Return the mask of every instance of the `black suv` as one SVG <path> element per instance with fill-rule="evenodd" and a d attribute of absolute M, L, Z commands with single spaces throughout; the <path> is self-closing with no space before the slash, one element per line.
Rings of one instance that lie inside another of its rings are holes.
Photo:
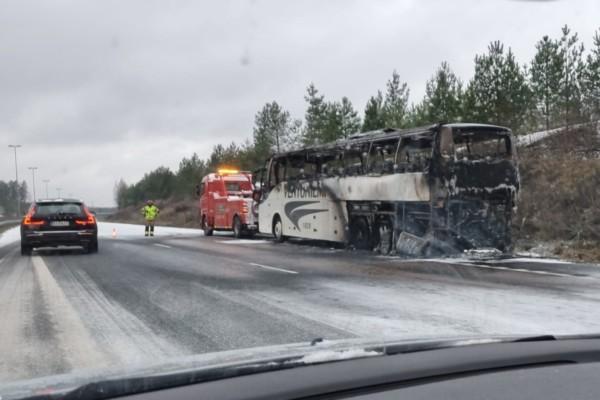
<path fill-rule="evenodd" d="M 94 253 L 98 251 L 97 227 L 96 218 L 81 201 L 69 199 L 56 199 L 54 200 L 39 200 L 33 203 L 21 223 L 21 255 L 30 255 L 34 247 L 81 246 L 89 253 Z"/>

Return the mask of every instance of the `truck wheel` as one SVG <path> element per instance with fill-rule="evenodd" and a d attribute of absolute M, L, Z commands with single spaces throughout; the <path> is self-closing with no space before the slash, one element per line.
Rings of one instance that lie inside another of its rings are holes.
<path fill-rule="evenodd" d="M 284 241 L 285 237 L 283 233 L 283 227 L 281 219 L 278 215 L 276 215 L 273 220 L 273 227 L 272 229 L 274 238 L 276 242 L 280 243 Z"/>
<path fill-rule="evenodd" d="M 241 238 L 243 234 L 242 225 L 240 218 L 236 215 L 233 220 L 233 225 L 232 227 L 235 239 L 236 238 Z"/>
<path fill-rule="evenodd" d="M 213 228 L 209 226 L 206 220 L 206 219 L 205 215 L 202 219 L 202 227 L 205 236 L 212 236 L 213 232 Z"/>
<path fill-rule="evenodd" d="M 371 250 L 371 236 L 370 232 L 369 225 L 366 219 L 362 217 L 358 217 L 351 220 L 350 227 L 350 241 L 353 246 L 357 249 L 364 250 Z"/>
<path fill-rule="evenodd" d="M 21 244 L 21 255 L 26 256 L 28 256 L 32 254 L 32 249 L 30 246 L 23 244 Z"/>

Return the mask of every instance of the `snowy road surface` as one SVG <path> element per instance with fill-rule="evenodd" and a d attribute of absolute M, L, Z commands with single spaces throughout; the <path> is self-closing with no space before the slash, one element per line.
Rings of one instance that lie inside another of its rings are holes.
<path fill-rule="evenodd" d="M 143 227 L 105 223 L 101 225 L 100 253 L 88 255 L 79 251 L 38 250 L 30 257 L 19 256 L 17 230 L 8 230 L 0 238 L 0 386 L 6 382 L 91 368 L 142 366 L 149 362 L 201 353 L 286 343 L 308 342 L 317 337 L 329 339 L 364 338 L 379 340 L 457 335 L 483 335 L 600 332 L 600 268 L 596 266 L 523 259 L 491 261 L 447 260 L 404 260 L 304 243 L 276 244 L 264 238 L 236 240 L 226 235 L 203 237 L 199 231 L 157 227 L 157 237 L 142 238 Z"/>

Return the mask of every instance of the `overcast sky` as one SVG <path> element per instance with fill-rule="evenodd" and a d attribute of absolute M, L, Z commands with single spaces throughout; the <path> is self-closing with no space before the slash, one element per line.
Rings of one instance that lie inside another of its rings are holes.
<path fill-rule="evenodd" d="M 95 205 L 113 205 L 113 185 L 121 176 L 130 184 L 161 164 L 176 171 L 180 159 L 195 152 L 205 158 L 215 143 L 242 142 L 252 135 L 254 114 L 265 102 L 276 100 L 298 118 L 304 117 L 304 90 L 311 80 L 330 101 L 347 95 L 362 113 L 367 98 L 383 87 L 395 68 L 411 89 L 411 101 L 420 101 L 426 81 L 444 59 L 465 82 L 471 77 L 474 54 L 485 52 L 489 41 L 500 40 L 512 48 L 520 62 L 530 62 L 536 41 L 546 34 L 557 38 L 564 23 L 576 30 L 589 48 L 594 31 L 600 28 L 600 0 L 531 1 L 500 0 L 470 1 L 424 0 L 370 1 L 195 1 L 22 1 L 3 1 L 0 24 L 0 180 L 14 179 L 13 155 L 7 144 L 23 144 L 18 154 L 20 177 L 31 185 L 29 166 L 37 166 L 37 194 L 45 197 L 44 179 L 49 179 L 50 196 L 56 195 L 56 188 Z"/>

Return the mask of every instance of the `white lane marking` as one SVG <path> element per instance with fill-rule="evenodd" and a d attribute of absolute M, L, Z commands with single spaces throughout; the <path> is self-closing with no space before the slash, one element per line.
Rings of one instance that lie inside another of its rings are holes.
<path fill-rule="evenodd" d="M 513 268 L 502 266 L 493 266 L 471 263 L 467 261 L 456 260 L 450 259 L 402 259 L 403 262 L 415 262 L 426 263 L 431 262 L 435 263 L 455 265 L 467 267 L 474 267 L 486 269 L 492 269 L 508 271 L 513 271 L 517 272 L 534 274 L 556 276 L 564 277 L 587 278 L 589 277 L 585 276 L 580 276 L 578 275 L 561 273 L 536 270 L 532 270 L 520 268 Z M 398 261 L 397 259 L 392 261 Z"/>
<path fill-rule="evenodd" d="M 286 273 L 293 274 L 298 274 L 298 272 L 297 271 L 289 270 L 281 268 L 274 267 L 256 263 L 249 263 L 250 265 L 266 269 L 273 270 Z"/>
<path fill-rule="evenodd" d="M 169 249 L 172 248 L 171 246 L 159 243 L 154 243 L 153 245 L 158 247 L 169 248 Z"/>
<path fill-rule="evenodd" d="M 458 264 L 458 265 L 475 267 L 489 269 L 493 269 L 507 271 L 512 271 L 526 273 L 543 275 L 547 275 L 565 277 L 579 277 L 575 275 L 543 271 L 523 269 L 521 268 L 513 268 L 498 266 L 491 266 L 475 264 L 462 264 Z"/>
<path fill-rule="evenodd" d="M 262 244 L 271 243 L 271 241 L 267 240 L 263 240 L 243 239 L 234 239 L 230 240 L 218 240 L 219 243 L 232 244 Z"/>
<path fill-rule="evenodd" d="M 59 334 L 58 338 L 63 351 L 67 359 L 71 365 L 78 368 L 89 367 L 97 367 L 109 364 L 103 355 L 97 351 L 98 345 L 94 340 L 70 302 L 48 268 L 46 264 L 41 256 L 32 256 L 31 258 L 44 303 L 48 309 L 51 318 L 55 325 L 55 328 Z"/>

